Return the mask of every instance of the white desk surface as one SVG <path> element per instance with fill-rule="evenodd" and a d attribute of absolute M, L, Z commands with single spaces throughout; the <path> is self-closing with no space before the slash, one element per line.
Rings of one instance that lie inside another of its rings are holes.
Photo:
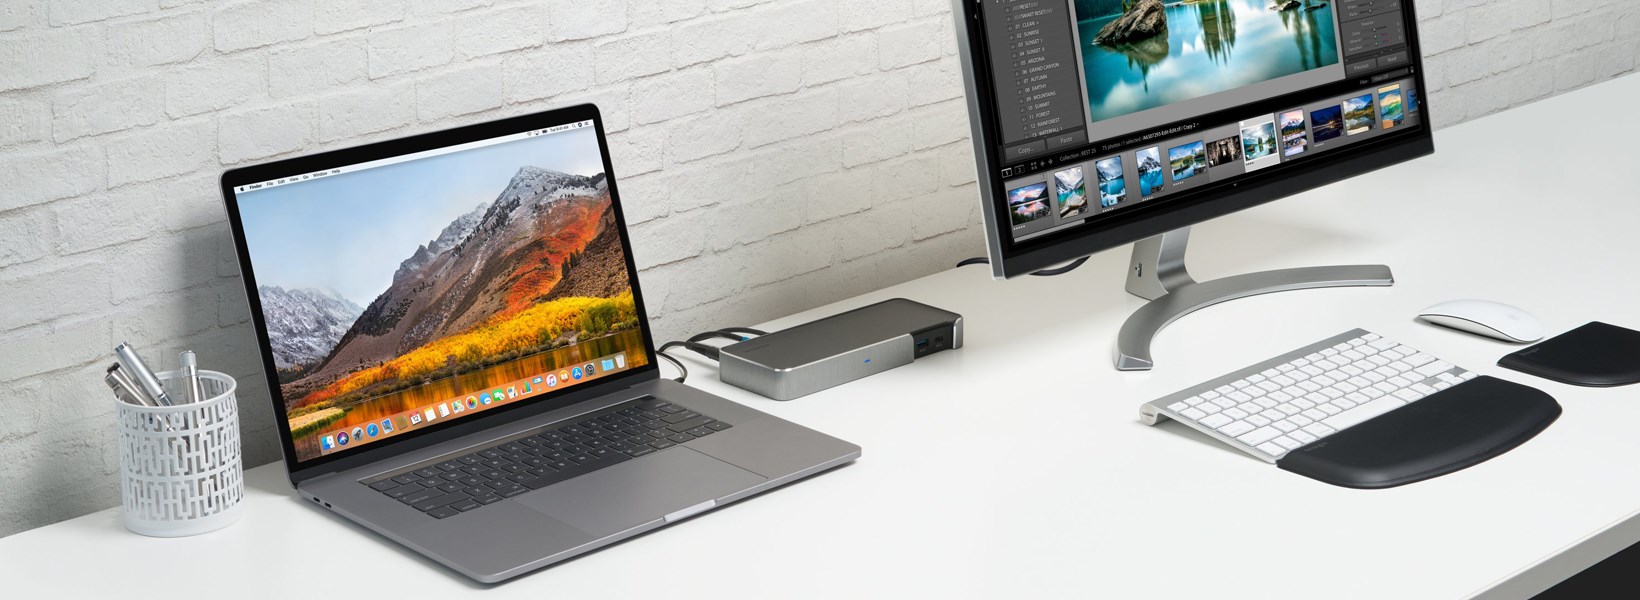
<path fill-rule="evenodd" d="M 1396 286 L 1291 292 L 1238 300 L 1181 319 L 1159 335 L 1152 372 L 1117 372 L 1110 365 L 1117 328 L 1142 301 L 1122 292 L 1127 249 L 1104 252 L 1070 276 L 992 282 L 983 266 L 951 270 L 774 322 L 775 328 L 898 295 L 965 314 L 966 346 L 875 377 L 790 402 L 774 402 L 717 382 L 710 368 L 697 367 L 691 384 L 862 445 L 865 455 L 856 464 L 498 586 L 479 585 L 295 498 L 278 463 L 249 470 L 248 508 L 239 524 L 197 538 L 147 539 L 123 530 L 116 508 L 0 539 L 0 573 L 8 597 L 104 596 L 132 590 L 169 597 L 422 597 L 482 590 L 493 597 L 769 597 L 1034 596 L 1207 598 L 1455 598 L 1481 592 L 1514 573 L 1620 521 L 1640 507 L 1640 388 L 1590 389 L 1556 384 L 1498 368 L 1494 362 L 1513 347 L 1413 322 L 1416 310 L 1442 300 L 1471 296 L 1505 301 L 1533 312 L 1556 334 L 1593 319 L 1640 327 L 1640 236 L 1634 124 L 1585 116 L 1626 114 L 1640 93 L 1640 78 L 1632 76 L 1440 131 L 1435 155 L 1196 227 L 1190 264 L 1198 278 L 1293 266 L 1383 262 L 1395 269 Z M 1218 445 L 1175 423 L 1149 428 L 1137 420 L 1140 403 L 1354 327 L 1364 327 L 1487 374 L 1540 387 L 1558 398 L 1566 410 L 1558 422 L 1519 449 L 1457 474 L 1389 490 L 1359 491 L 1319 484 Z"/>

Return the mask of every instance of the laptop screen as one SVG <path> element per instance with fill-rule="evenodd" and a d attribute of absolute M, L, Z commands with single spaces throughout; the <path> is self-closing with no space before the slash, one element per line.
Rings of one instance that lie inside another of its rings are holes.
<path fill-rule="evenodd" d="M 296 463 L 344 453 L 512 405 L 539 400 L 650 364 L 625 246 L 606 176 L 597 126 L 586 120 L 234 186 L 229 190 L 237 207 L 248 269 L 277 375 L 276 403 L 288 425 Z"/>

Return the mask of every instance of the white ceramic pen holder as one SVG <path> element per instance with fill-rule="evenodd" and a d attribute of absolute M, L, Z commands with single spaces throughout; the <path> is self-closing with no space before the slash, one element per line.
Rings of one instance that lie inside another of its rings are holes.
<path fill-rule="evenodd" d="M 179 403 L 173 406 L 148 407 L 117 401 L 124 523 L 133 532 L 154 537 L 179 537 L 199 534 L 225 527 L 238 519 L 244 493 L 239 422 L 235 393 L 237 381 L 223 373 L 201 370 L 199 374 L 206 399 L 196 403 Z M 157 373 L 170 398 L 184 398 L 181 371 Z"/>

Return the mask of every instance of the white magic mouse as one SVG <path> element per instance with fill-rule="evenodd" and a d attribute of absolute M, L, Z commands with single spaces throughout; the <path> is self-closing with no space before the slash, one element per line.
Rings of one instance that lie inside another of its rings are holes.
<path fill-rule="evenodd" d="M 1530 314 L 1518 308 L 1498 302 L 1473 299 L 1461 299 L 1439 303 L 1423 310 L 1418 316 L 1431 323 L 1506 342 L 1523 343 L 1535 342 L 1543 337 L 1544 329 L 1541 323 Z"/>

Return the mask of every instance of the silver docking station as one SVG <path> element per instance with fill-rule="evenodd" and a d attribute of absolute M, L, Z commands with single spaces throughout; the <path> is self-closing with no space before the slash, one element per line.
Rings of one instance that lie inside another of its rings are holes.
<path fill-rule="evenodd" d="M 720 354 L 720 378 L 724 382 L 776 400 L 789 400 L 899 367 L 931 354 L 962 347 L 963 323 L 961 315 L 902 298 L 895 298 L 723 347 Z"/>

